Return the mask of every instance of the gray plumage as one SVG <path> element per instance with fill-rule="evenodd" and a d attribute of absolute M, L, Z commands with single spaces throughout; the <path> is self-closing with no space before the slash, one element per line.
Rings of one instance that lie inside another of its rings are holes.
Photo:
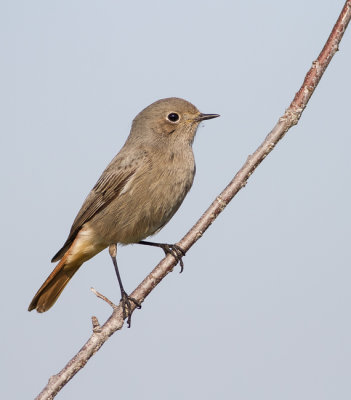
<path fill-rule="evenodd" d="M 195 106 L 185 100 L 177 98 L 170 98 L 157 101 L 146 108 L 137 115 L 133 122 L 130 134 L 124 146 L 107 167 L 85 200 L 73 223 L 66 242 L 51 261 L 61 261 L 33 299 L 29 309 L 37 308 L 38 311 L 45 311 L 52 306 L 67 283 L 82 263 L 110 245 L 117 243 L 126 244 L 135 243 L 157 232 L 169 221 L 180 206 L 192 185 L 195 173 L 195 166 L 192 145 L 199 123 L 203 120 L 216 117 L 216 114 L 201 114 Z M 56 282 L 62 274 L 66 274 L 61 286 Z"/>

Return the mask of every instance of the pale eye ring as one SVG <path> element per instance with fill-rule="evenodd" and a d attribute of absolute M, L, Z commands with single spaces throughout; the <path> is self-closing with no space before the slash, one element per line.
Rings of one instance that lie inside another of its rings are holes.
<path fill-rule="evenodd" d="M 172 112 L 168 114 L 167 118 L 170 122 L 175 123 L 179 121 L 180 117 L 178 113 Z"/>

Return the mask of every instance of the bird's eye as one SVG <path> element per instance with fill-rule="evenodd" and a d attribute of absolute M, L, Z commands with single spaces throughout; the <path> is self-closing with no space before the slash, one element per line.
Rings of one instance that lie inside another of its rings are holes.
<path fill-rule="evenodd" d="M 170 122 L 174 122 L 173 123 L 178 121 L 179 119 L 179 115 L 176 113 L 170 113 L 167 117 L 167 118 Z"/>

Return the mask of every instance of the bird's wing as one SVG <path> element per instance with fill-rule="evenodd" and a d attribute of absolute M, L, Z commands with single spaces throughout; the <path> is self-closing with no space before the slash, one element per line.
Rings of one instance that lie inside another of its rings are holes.
<path fill-rule="evenodd" d="M 131 180 L 139 168 L 143 161 L 141 157 L 133 162 L 128 164 L 122 165 L 117 162 L 117 159 L 112 161 L 103 173 L 85 200 L 72 225 L 69 236 L 63 246 L 52 259 L 52 263 L 62 258 L 62 257 L 74 240 L 82 226 L 114 200 L 122 191 L 127 183 Z"/>

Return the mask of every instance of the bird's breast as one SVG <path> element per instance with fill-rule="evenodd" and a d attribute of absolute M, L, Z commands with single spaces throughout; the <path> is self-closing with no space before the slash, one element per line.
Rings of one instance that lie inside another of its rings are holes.
<path fill-rule="evenodd" d="M 151 166 L 150 173 L 147 186 L 148 196 L 144 204 L 146 215 L 151 223 L 148 235 L 152 234 L 161 228 L 169 221 L 180 206 L 193 183 L 195 172 L 195 167 L 194 158 L 192 152 L 190 154 L 172 153 L 167 154 L 168 158 L 163 157 L 153 162 L 156 164 Z"/>
<path fill-rule="evenodd" d="M 151 158 L 137 171 L 126 185 L 121 193 L 102 213 L 96 220 L 95 227 L 105 236 L 108 243 L 120 243 L 125 244 L 137 242 L 157 232 L 169 221 L 180 206 L 192 185 L 195 173 L 195 164 L 192 152 L 167 152 Z"/>

